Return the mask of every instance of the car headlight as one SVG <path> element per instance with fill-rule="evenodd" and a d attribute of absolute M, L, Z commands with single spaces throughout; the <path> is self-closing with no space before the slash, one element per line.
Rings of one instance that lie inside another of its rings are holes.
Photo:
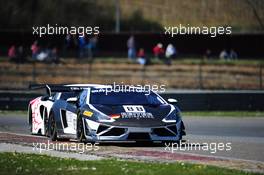
<path fill-rule="evenodd" d="M 180 111 L 172 111 L 174 112 L 170 112 L 172 113 L 170 114 L 163 119 L 162 121 L 166 123 L 175 123 L 181 119 L 181 115 Z"/>

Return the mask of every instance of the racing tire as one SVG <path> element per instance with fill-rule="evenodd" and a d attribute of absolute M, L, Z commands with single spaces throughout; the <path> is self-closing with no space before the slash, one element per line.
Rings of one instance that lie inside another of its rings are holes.
<path fill-rule="evenodd" d="M 32 112 L 31 105 L 29 105 L 28 110 L 28 116 L 29 130 L 32 135 Z"/>
<path fill-rule="evenodd" d="M 46 107 L 44 110 L 45 110 L 44 115 L 45 113 L 44 118 L 44 131 L 45 129 L 44 134 L 45 136 L 49 136 L 49 119 Z"/>
<path fill-rule="evenodd" d="M 184 125 L 183 121 L 181 121 L 180 134 L 179 142 L 181 139 L 182 141 L 183 136 L 186 135 L 185 129 L 185 125 Z"/>
<path fill-rule="evenodd" d="M 80 115 L 80 113 L 78 113 L 77 116 L 77 120 L 76 124 L 77 122 L 76 133 L 76 137 L 78 142 L 84 142 L 85 140 L 84 128 L 83 123 L 83 119 Z"/>
<path fill-rule="evenodd" d="M 58 137 L 57 130 L 56 122 L 54 116 L 54 115 L 55 114 L 51 113 L 49 119 L 49 135 L 52 141 L 54 141 L 58 140 L 58 138 L 57 135 Z"/>

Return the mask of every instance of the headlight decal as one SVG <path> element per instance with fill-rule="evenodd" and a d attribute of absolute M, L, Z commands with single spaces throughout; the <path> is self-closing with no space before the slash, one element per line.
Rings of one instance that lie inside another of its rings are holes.
<path fill-rule="evenodd" d="M 118 114 L 113 114 L 109 116 L 113 119 L 117 119 L 120 118 L 120 115 Z"/>

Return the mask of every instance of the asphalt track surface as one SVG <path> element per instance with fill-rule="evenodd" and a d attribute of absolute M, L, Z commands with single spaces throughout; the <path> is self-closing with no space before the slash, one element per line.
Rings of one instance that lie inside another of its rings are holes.
<path fill-rule="evenodd" d="M 154 150 L 174 153 L 179 152 L 184 152 L 205 155 L 236 159 L 250 160 L 255 161 L 264 162 L 264 117 L 241 117 L 243 118 L 235 117 L 236 118 L 228 117 L 185 117 L 184 120 L 186 126 L 187 136 L 184 138 L 188 144 L 188 147 L 178 147 L 174 146 L 172 150 L 171 145 L 164 146 L 148 145 L 129 145 L 125 143 L 118 144 L 113 146 L 120 147 L 127 147 L 127 146 L 147 151 L 153 151 Z M 30 135 L 28 128 L 26 115 L 17 113 L 0 113 L 0 131 L 21 134 L 26 134 Z M 226 151 L 226 146 L 220 150 L 215 150 L 215 144 L 219 145 L 223 143 L 225 145 L 229 142 L 232 150 Z M 111 149 L 113 145 L 110 146 L 106 144 L 101 146 Z M 212 149 L 201 149 L 202 147 L 205 148 L 206 145 Z M 194 142 L 197 146 L 191 146 Z"/>

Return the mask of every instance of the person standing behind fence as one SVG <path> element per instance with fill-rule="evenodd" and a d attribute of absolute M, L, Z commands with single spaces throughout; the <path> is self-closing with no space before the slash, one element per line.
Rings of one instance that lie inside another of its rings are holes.
<path fill-rule="evenodd" d="M 85 52 L 86 40 L 84 35 L 79 35 L 78 39 L 79 53 L 79 58 L 83 58 L 85 56 Z"/>
<path fill-rule="evenodd" d="M 134 36 L 129 36 L 131 37 L 127 40 L 128 54 L 128 58 L 133 60 L 133 58 L 134 60 L 136 56 L 136 52 L 135 41 Z"/>
<path fill-rule="evenodd" d="M 138 56 L 137 61 L 140 65 L 146 65 L 146 57 L 145 52 L 143 48 L 140 48 L 140 49 L 137 55 Z"/>
<path fill-rule="evenodd" d="M 24 49 L 22 45 L 20 45 L 17 50 L 17 58 L 19 62 L 20 63 L 24 63 L 26 61 Z"/>
<path fill-rule="evenodd" d="M 229 55 L 227 51 L 225 50 L 227 49 L 224 49 L 220 52 L 219 57 L 220 59 L 224 60 L 228 60 L 229 59 Z"/>
<path fill-rule="evenodd" d="M 63 50 L 63 56 L 66 57 L 68 56 L 69 51 L 71 48 L 72 38 L 71 34 L 67 34 L 65 37 L 64 41 Z"/>
<path fill-rule="evenodd" d="M 15 45 L 12 45 L 8 50 L 8 55 L 9 61 L 16 61 L 17 56 L 16 53 L 16 49 Z"/>
<path fill-rule="evenodd" d="M 93 37 L 89 39 L 89 43 L 87 45 L 88 52 L 88 56 L 89 58 L 93 58 L 95 54 L 97 46 L 98 40 L 97 36 L 93 36 Z"/>
<path fill-rule="evenodd" d="M 158 43 L 153 49 L 153 53 L 155 58 L 157 58 L 161 60 L 164 58 L 164 52 L 163 45 L 160 43 Z"/>
<path fill-rule="evenodd" d="M 233 48 L 232 50 L 231 48 L 230 53 L 230 59 L 235 60 L 238 58 L 238 55 Z"/>
<path fill-rule="evenodd" d="M 38 41 L 37 40 L 35 41 L 34 42 L 31 46 L 32 55 L 32 59 L 35 60 L 37 59 L 37 57 L 39 50 Z"/>
<path fill-rule="evenodd" d="M 175 47 L 171 44 L 169 44 L 166 49 L 165 55 L 166 57 L 166 61 L 165 61 L 167 65 L 171 65 L 171 59 L 175 57 L 176 57 L 177 52 Z"/>

